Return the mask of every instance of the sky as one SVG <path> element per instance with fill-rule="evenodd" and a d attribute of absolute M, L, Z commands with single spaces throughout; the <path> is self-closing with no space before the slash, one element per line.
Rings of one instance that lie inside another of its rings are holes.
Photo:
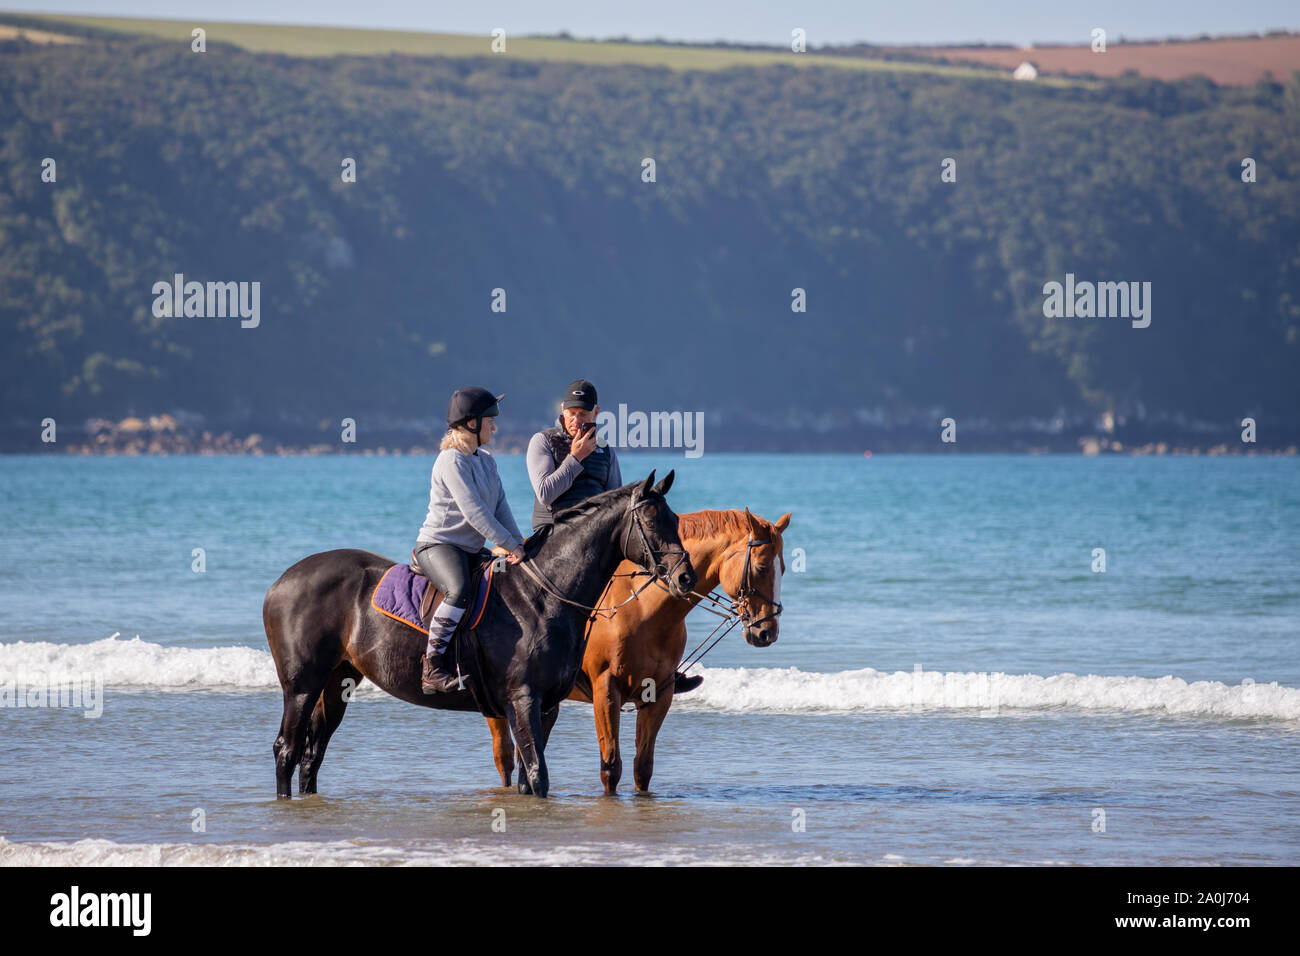
<path fill-rule="evenodd" d="M 330 25 L 478 34 L 503 26 L 509 36 L 566 31 L 583 39 L 619 36 L 699 41 L 723 40 L 785 45 L 794 27 L 806 29 L 809 46 L 863 42 L 888 44 L 988 42 L 1001 43 L 1087 43 L 1094 27 L 1106 28 L 1108 42 L 1181 36 L 1250 33 L 1278 28 L 1300 30 L 1300 3 L 1295 0 L 1100 0 L 914 0 L 875 2 L 856 0 L 638 0 L 475 0 L 450 3 L 437 0 L 113 0 L 0 0 L 0 8 L 8 11 L 87 14 L 171 19 Z"/>

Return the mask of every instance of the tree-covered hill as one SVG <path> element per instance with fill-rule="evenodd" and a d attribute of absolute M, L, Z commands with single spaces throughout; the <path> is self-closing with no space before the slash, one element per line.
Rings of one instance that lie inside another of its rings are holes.
<path fill-rule="evenodd" d="M 474 381 L 509 392 L 517 410 L 541 418 L 558 384 L 581 375 L 599 382 L 606 407 L 713 409 L 783 423 L 811 409 L 840 421 L 943 414 L 1006 421 L 1112 409 L 1129 417 L 1164 414 L 1227 422 L 1246 414 L 1296 422 L 1300 401 L 1300 81 L 1234 89 L 1126 78 L 1093 87 L 1051 87 L 910 73 L 772 66 L 703 72 L 478 58 L 346 57 L 311 59 L 124 37 L 46 48 L 15 41 L 0 45 L 0 396 L 5 424 L 186 409 L 218 422 L 261 426 L 365 415 L 397 420 L 438 418 L 452 387 Z M 1152 322 L 1143 330 L 1122 319 L 1044 318 L 1043 283 L 1076 278 L 1152 283 Z M 178 273 L 188 280 L 261 282 L 261 322 L 255 329 L 230 319 L 154 316 L 154 284 Z M 1242 183 L 1242 158 L 1256 160 L 1258 182 Z M 807 313 L 791 312 L 793 288 L 806 289 Z M 941 182 L 943 158 L 956 159 L 957 182 Z M 642 182 L 643 158 L 654 157 L 657 182 Z M 56 161 L 57 181 L 42 182 L 43 159 Z M 495 288 L 506 290 L 506 312 L 491 311 Z M 342 162 L 356 159 L 356 182 L 343 182 Z"/>

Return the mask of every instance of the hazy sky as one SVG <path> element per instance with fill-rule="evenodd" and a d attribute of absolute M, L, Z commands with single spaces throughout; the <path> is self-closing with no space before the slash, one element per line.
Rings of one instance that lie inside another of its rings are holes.
<path fill-rule="evenodd" d="M 1263 31 L 1274 28 L 1300 29 L 1300 3 L 1295 0 L 1096 0 L 1065 2 L 1054 0 L 933 0 L 874 2 L 847 0 L 803 0 L 799 2 L 722 0 L 465 0 L 455 3 L 407 0 L 0 0 L 0 7 L 10 11 L 61 12 L 182 19 L 317 24 L 485 34 L 498 25 L 511 34 L 568 32 L 581 37 L 631 36 L 637 38 L 744 41 L 786 44 L 793 26 L 806 29 L 810 45 L 864 41 L 890 43 L 1006 42 L 1087 42 L 1092 27 L 1105 27 L 1109 40 Z"/>

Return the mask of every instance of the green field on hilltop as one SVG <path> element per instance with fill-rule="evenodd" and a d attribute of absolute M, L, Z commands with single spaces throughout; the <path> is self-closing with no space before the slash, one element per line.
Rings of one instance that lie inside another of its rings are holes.
<path fill-rule="evenodd" d="M 314 26 L 229 23 L 211 21 L 110 18 L 73 15 L 41 15 L 41 20 L 189 42 L 191 29 L 202 25 L 210 43 L 229 43 L 250 51 L 309 57 L 398 53 L 420 56 L 466 57 L 491 54 L 489 36 Z M 879 70 L 973 78 L 1010 78 L 1008 73 L 978 68 L 888 60 L 768 51 L 513 37 L 507 36 L 509 56 L 528 60 L 574 62 L 611 66 L 624 65 L 659 66 L 677 70 L 719 70 L 731 67 L 782 64 L 798 66 L 825 66 L 855 70 Z M 1052 85 L 1080 85 L 1075 80 L 1041 79 L 1037 82 Z"/>

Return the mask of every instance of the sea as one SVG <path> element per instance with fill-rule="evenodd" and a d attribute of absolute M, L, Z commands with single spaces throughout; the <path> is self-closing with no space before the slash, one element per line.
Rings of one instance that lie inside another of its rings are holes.
<path fill-rule="evenodd" d="M 651 792 L 632 792 L 633 718 L 622 721 L 625 776 L 618 795 L 603 795 L 591 706 L 567 701 L 547 749 L 552 793 L 543 801 L 500 787 L 483 718 L 410 706 L 363 682 L 322 764 L 319 795 L 277 802 L 272 751 L 282 704 L 259 613 L 266 590 L 287 567 L 310 553 L 351 546 L 406 560 L 426 512 L 431 456 L 340 455 L 316 457 L 0 456 L 0 864 L 663 865 L 1297 865 L 1300 855 L 1300 459 L 1281 457 L 703 454 L 656 448 L 620 456 L 625 479 L 677 471 L 669 501 L 678 512 L 746 507 L 772 521 L 788 511 L 779 641 L 755 649 L 733 632 L 702 661 L 703 686 L 676 699 L 660 733 Z M 496 457 L 513 511 L 526 531 L 532 498 L 521 455 Z M 708 636 L 716 619 L 699 609 L 689 619 L 692 644 Z M 77 699 L 39 691 L 63 682 L 84 691 Z"/>

